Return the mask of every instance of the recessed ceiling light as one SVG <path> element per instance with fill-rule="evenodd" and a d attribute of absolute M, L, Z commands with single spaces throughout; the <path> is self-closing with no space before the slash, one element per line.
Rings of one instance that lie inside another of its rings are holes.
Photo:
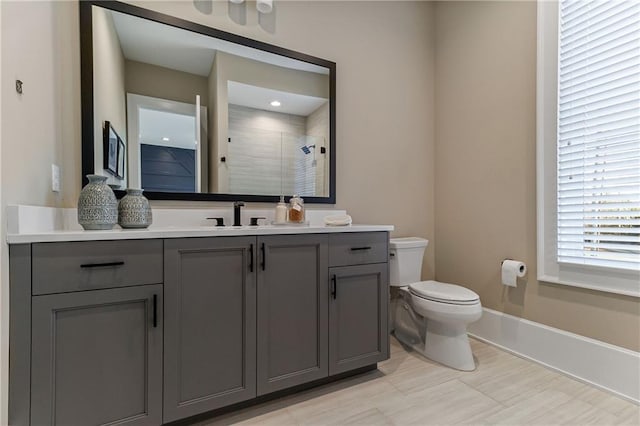
<path fill-rule="evenodd" d="M 275 100 L 271 102 L 270 105 L 276 107 L 278 107 L 282 104 L 279 101 Z"/>
<path fill-rule="evenodd" d="M 165 141 L 169 141 L 171 140 L 167 137 L 163 137 L 162 140 Z"/>

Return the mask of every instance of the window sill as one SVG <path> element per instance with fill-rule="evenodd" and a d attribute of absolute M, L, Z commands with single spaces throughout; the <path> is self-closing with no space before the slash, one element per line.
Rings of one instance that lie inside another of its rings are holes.
<path fill-rule="evenodd" d="M 562 280 L 556 277 L 547 275 L 540 275 L 536 278 L 541 282 L 544 282 L 553 284 L 557 284 L 587 289 L 633 297 L 640 298 L 640 283 L 637 289 L 631 289 L 612 286 L 608 286 L 592 284 L 588 284 L 574 281 Z"/>

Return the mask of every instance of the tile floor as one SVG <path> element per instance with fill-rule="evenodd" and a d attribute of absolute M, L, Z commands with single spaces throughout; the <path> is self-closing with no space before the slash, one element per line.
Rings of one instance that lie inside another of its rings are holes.
<path fill-rule="evenodd" d="M 249 425 L 442 425 L 469 424 L 492 425 L 640 425 L 640 407 L 634 404 L 481 342 L 471 339 L 472 348 L 479 367 L 473 372 L 459 372 L 429 361 L 410 351 L 406 350 L 392 337 L 390 359 L 378 365 L 380 369 L 360 375 L 198 423 L 198 426 L 242 424 Z"/>

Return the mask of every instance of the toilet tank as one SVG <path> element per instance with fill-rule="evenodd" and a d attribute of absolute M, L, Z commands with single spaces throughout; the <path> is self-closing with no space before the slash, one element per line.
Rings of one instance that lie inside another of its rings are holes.
<path fill-rule="evenodd" d="M 428 240 L 415 237 L 407 237 L 403 238 L 394 238 L 390 239 L 390 260 L 389 264 L 390 270 L 390 286 L 404 286 L 416 282 L 421 281 L 421 274 L 424 252 L 428 244 Z"/>

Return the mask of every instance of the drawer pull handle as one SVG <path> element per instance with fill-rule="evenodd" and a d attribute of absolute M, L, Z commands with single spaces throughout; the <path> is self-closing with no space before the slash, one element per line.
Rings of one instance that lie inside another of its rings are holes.
<path fill-rule="evenodd" d="M 117 262 L 108 262 L 104 263 L 86 264 L 81 264 L 80 267 L 83 268 L 90 268 L 103 267 L 120 266 L 124 265 L 124 261 L 121 261 Z"/>
<path fill-rule="evenodd" d="M 372 248 L 371 246 L 365 246 L 363 247 L 353 247 L 349 250 L 354 251 L 361 251 L 373 249 Z"/>
<path fill-rule="evenodd" d="M 254 266 L 254 249 L 253 244 L 250 244 L 250 249 L 249 247 L 250 255 L 250 261 L 249 268 L 250 272 L 253 272 Z"/>
<path fill-rule="evenodd" d="M 333 299 L 336 299 L 337 297 L 337 276 L 334 274 L 331 279 L 332 283 L 331 296 L 332 294 Z"/>
<path fill-rule="evenodd" d="M 153 328 L 156 328 L 157 326 L 157 296 L 155 293 L 153 296 Z"/>

